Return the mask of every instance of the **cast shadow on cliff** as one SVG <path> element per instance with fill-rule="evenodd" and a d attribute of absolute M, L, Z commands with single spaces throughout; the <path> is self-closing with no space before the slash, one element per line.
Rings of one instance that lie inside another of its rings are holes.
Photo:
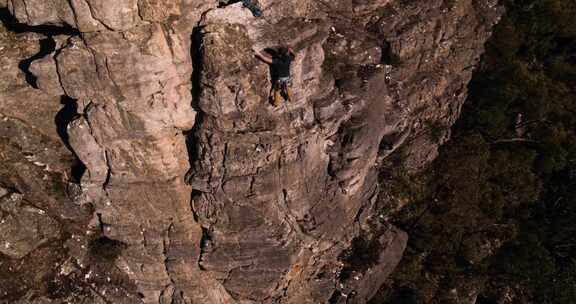
<path fill-rule="evenodd" d="M 112 264 L 121 254 L 121 252 L 127 248 L 127 244 L 123 243 L 123 242 L 111 239 L 105 236 L 101 236 L 97 238 L 90 241 L 89 246 L 89 257 L 93 263 L 105 263 Z"/>
<path fill-rule="evenodd" d="M 80 33 L 78 30 L 68 25 L 61 26 L 53 25 L 41 25 L 33 26 L 21 23 L 13 16 L 7 8 L 0 8 L 0 21 L 8 31 L 13 32 L 18 34 L 21 33 L 31 32 L 41 34 L 48 36 L 66 35 L 71 36 L 79 35 Z"/>
<path fill-rule="evenodd" d="M 47 25 L 30 26 L 30 25 L 20 23 L 10 12 L 7 8 L 0 8 L 0 21 L 8 31 L 18 34 L 25 33 L 35 33 L 44 35 L 46 38 L 40 40 L 40 49 L 38 53 L 29 58 L 20 61 L 18 67 L 25 75 L 26 80 L 32 87 L 37 89 L 37 79 L 30 71 L 30 66 L 33 61 L 40 59 L 54 52 L 56 47 L 56 43 L 53 38 L 53 36 L 63 35 L 72 36 L 80 35 L 80 32 L 68 25 L 63 26 Z"/>
<path fill-rule="evenodd" d="M 186 137 L 186 143 L 190 168 L 191 168 L 186 175 L 185 180 L 188 184 L 191 178 L 194 161 L 199 158 L 199 152 L 197 148 L 195 136 L 199 127 L 202 123 L 204 116 L 200 106 L 200 101 L 202 90 L 201 77 L 203 70 L 203 63 L 202 59 L 203 55 L 203 47 L 202 26 L 198 26 L 193 29 L 191 37 L 191 46 L 190 53 L 192 61 L 192 71 L 191 80 L 192 86 L 191 93 L 192 97 L 191 106 L 196 113 L 195 123 L 192 129 L 184 133 Z"/>
<path fill-rule="evenodd" d="M 203 47 L 202 26 L 198 26 L 193 29 L 191 37 L 191 48 L 190 53 L 192 61 L 192 73 L 191 77 L 192 87 L 192 101 L 191 106 L 198 114 L 202 113 L 199 104 L 200 99 L 202 91 L 201 77 L 203 70 Z"/>
<path fill-rule="evenodd" d="M 19 62 L 18 67 L 25 75 L 26 82 L 31 86 L 36 89 L 38 89 L 37 81 L 37 77 L 33 75 L 30 71 L 30 67 L 33 61 L 40 59 L 50 54 L 55 51 L 56 45 L 55 40 L 51 37 L 49 37 L 44 39 L 40 40 L 40 49 L 38 53 L 29 58 L 23 60 Z"/>
<path fill-rule="evenodd" d="M 48 36 L 53 36 L 62 35 L 73 36 L 80 35 L 80 32 L 76 29 L 68 25 L 61 26 L 55 25 L 29 25 L 19 22 L 10 12 L 7 8 L 0 8 L 0 21 L 8 31 L 18 34 L 25 33 L 33 33 L 42 34 Z"/>
<path fill-rule="evenodd" d="M 380 45 L 381 53 L 380 64 L 395 66 L 399 65 L 401 62 L 400 56 L 393 51 L 391 43 L 386 40 L 382 40 L 381 44 Z"/>
<path fill-rule="evenodd" d="M 75 153 L 69 142 L 69 136 L 67 132 L 67 128 L 70 122 L 71 122 L 79 116 L 77 112 L 77 101 L 67 96 L 62 96 L 60 101 L 63 106 L 59 112 L 55 115 L 54 121 L 56 128 L 57 133 L 65 146 L 70 151 L 74 153 L 75 159 L 73 164 L 71 168 L 71 176 L 74 182 L 78 182 L 86 170 L 86 166 L 82 163 Z"/>

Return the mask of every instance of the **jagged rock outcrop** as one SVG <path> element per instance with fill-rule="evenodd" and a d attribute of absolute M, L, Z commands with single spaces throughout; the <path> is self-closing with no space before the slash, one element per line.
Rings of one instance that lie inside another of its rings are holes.
<path fill-rule="evenodd" d="M 238 1 L 219 6 L 219 1 L 199 1 L 9 0 L 2 14 L 9 25 L 2 39 L 17 48 L 32 48 L 45 41 L 42 51 L 10 49 L 3 67 L 9 77 L 2 77 L 0 115 L 11 126 L 1 129 L 2 158 L 0 186 L 29 203 L 1 206 L 39 225 L 41 231 L 27 229 L 18 251 L 0 251 L 12 259 L 22 259 L 47 241 L 67 249 L 51 270 L 41 274 L 67 286 L 67 291 L 29 290 L 4 297 L 18 303 L 57 303 L 62 300 L 90 303 L 367 303 L 401 258 L 407 235 L 379 218 L 373 206 L 377 198 L 379 163 L 393 153 L 403 153 L 405 170 L 417 171 L 434 158 L 438 144 L 449 136 L 443 130 L 438 137 L 424 136 L 432 124 L 448 126 L 457 118 L 474 65 L 482 51 L 482 45 L 501 12 L 495 1 L 429 1 L 423 4 L 409 1 L 260 1 L 264 15 L 257 19 Z M 298 53 L 292 69 L 293 101 L 276 108 L 269 103 L 270 69 L 253 56 L 252 49 L 271 48 L 288 44 Z M 11 232 L 1 240 L 19 238 Z M 12 24 L 11 15 L 23 24 Z"/>

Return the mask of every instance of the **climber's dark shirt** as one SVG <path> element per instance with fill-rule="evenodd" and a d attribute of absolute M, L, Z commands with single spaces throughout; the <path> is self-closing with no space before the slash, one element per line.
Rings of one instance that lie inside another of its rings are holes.
<path fill-rule="evenodd" d="M 290 54 L 289 56 L 280 57 L 278 56 L 274 56 L 272 62 L 271 68 L 272 70 L 272 75 L 276 78 L 290 77 L 290 67 L 291 63 L 294 59 L 294 55 Z"/>

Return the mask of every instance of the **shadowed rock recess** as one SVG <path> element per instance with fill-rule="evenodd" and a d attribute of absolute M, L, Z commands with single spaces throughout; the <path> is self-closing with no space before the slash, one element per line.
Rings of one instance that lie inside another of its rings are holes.
<path fill-rule="evenodd" d="M 393 153 L 402 153 L 402 170 L 416 173 L 436 157 L 438 146 L 449 138 L 448 128 L 457 118 L 467 93 L 466 87 L 492 27 L 503 13 L 496 0 L 367 0 L 311 1 L 259 0 L 263 17 L 257 18 L 239 2 L 180 0 L 1 0 L 0 5 L 0 263 L 0 303 L 367 303 L 402 257 L 408 235 L 387 223 L 375 210 L 380 162 Z M 254 58 L 252 50 L 278 46 L 289 45 L 298 53 L 292 69 L 293 101 L 276 108 L 269 103 L 270 79 L 268 66 Z M 441 130 L 429 137 L 431 125 Z"/>

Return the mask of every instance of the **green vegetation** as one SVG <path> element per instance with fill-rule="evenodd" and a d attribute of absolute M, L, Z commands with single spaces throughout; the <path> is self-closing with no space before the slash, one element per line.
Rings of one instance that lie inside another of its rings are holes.
<path fill-rule="evenodd" d="M 411 202 L 399 211 L 390 214 L 398 226 L 409 232 L 410 238 L 406 254 L 398 269 L 373 303 L 451 303 L 446 300 L 451 290 L 475 290 L 478 295 L 478 303 L 497 303 L 506 290 L 513 303 L 573 303 L 576 296 L 576 168 L 576 17 L 576 0 L 540 0 L 522 1 L 506 0 L 507 14 L 496 28 L 480 67 L 469 87 L 469 96 L 460 119 L 454 127 L 452 140 L 442 148 L 439 158 L 428 171 L 417 177 L 384 177 L 388 188 L 402 189 L 396 196 Z"/>

